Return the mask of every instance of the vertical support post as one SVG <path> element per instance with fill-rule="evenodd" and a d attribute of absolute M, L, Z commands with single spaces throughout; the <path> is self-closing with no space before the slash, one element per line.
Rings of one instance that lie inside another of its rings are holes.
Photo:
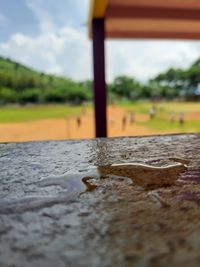
<path fill-rule="evenodd" d="M 94 99 L 95 117 L 95 121 L 96 137 L 106 137 L 107 135 L 107 121 L 106 106 L 107 100 L 106 93 L 105 70 L 105 54 L 104 41 L 105 37 L 104 24 L 104 18 L 95 18 L 92 22 L 92 26 L 93 48 L 93 75 L 94 73 L 93 82 Z"/>

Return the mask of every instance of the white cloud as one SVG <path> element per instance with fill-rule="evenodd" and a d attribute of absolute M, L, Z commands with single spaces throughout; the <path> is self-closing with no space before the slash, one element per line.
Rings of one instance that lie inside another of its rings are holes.
<path fill-rule="evenodd" d="M 42 71 L 46 71 L 52 73 L 55 71 L 55 74 L 62 74 L 77 80 L 81 80 L 87 78 L 91 78 L 90 75 L 91 71 L 90 70 L 91 63 L 90 58 L 90 45 L 86 37 L 81 33 L 71 28 L 65 27 L 57 31 L 57 34 L 53 33 L 46 33 L 40 34 L 36 37 L 32 37 L 19 33 L 12 35 L 8 42 L 0 44 L 0 54 L 10 57 L 24 64 L 26 64 Z"/>
<path fill-rule="evenodd" d="M 87 20 L 90 0 L 60 0 L 57 2 L 54 0 L 24 0 L 27 6 L 33 13 L 39 24 L 39 28 L 41 32 L 56 32 L 58 27 L 62 26 L 62 27 L 66 26 L 74 28 L 75 26 L 79 31 L 83 31 L 83 25 Z"/>
<path fill-rule="evenodd" d="M 26 0 L 26 3 L 27 5 L 32 11 L 39 23 L 39 27 L 41 32 L 45 33 L 49 32 L 48 33 L 56 30 L 55 27 L 54 22 L 53 24 L 52 16 L 49 14 L 48 9 L 42 8 L 41 7 L 41 3 L 43 3 L 39 0 Z"/>
<path fill-rule="evenodd" d="M 65 16 L 66 22 L 63 26 L 58 26 L 56 20 L 59 16 L 59 12 L 53 9 L 56 7 L 60 7 L 51 0 L 48 3 L 43 0 L 25 0 L 29 9 L 31 9 L 38 22 L 39 30 L 38 35 L 34 37 L 20 33 L 14 33 L 6 43 L 0 43 L 0 54 L 10 57 L 22 63 L 33 67 L 38 70 L 67 76 L 77 80 L 82 80 L 87 78 L 91 78 L 91 69 L 90 44 L 85 34 L 70 26 L 69 27 L 70 22 Z M 76 8 L 80 5 L 79 1 L 74 0 L 70 3 L 75 10 L 75 3 L 76 1 Z M 74 10 L 67 9 L 68 13 Z M 83 0 L 85 4 L 87 0 Z M 62 10 L 64 14 L 66 12 Z M 82 13 L 82 10 L 78 11 Z"/>
<path fill-rule="evenodd" d="M 92 53 L 91 44 L 88 39 L 86 33 L 77 26 L 72 23 L 73 14 L 77 16 L 75 20 L 79 19 L 81 12 L 86 13 L 86 5 L 88 9 L 88 0 L 74 0 L 62 3 L 70 3 L 70 8 L 66 9 L 66 13 L 70 16 L 65 15 L 66 21 L 62 26 L 58 25 L 57 20 L 61 11 L 54 11 L 53 5 L 50 10 L 46 0 L 26 0 L 27 4 L 37 19 L 39 28 L 38 34 L 34 37 L 20 33 L 16 33 L 11 36 L 8 41 L 4 43 L 0 43 L 0 54 L 6 56 L 33 67 L 38 70 L 67 76 L 74 79 L 79 80 L 87 79 L 92 77 Z M 170 67 L 178 67 L 182 68 L 186 67 L 200 56 L 200 42 L 138 41 L 108 41 L 106 44 L 107 80 L 111 80 L 117 75 L 124 74 L 133 76 L 142 81 L 145 81 L 160 72 L 165 70 Z M 81 17 L 80 25 L 84 22 Z M 55 2 L 49 0 L 48 4 Z"/>
<path fill-rule="evenodd" d="M 74 29 L 69 27 L 64 27 L 54 32 L 41 33 L 36 37 L 32 37 L 19 33 L 13 34 L 7 43 L 0 44 L 0 54 L 5 55 L 42 71 L 63 75 L 79 80 L 91 78 L 92 66 L 91 45 L 85 34 L 81 33 Z M 106 42 L 107 81 L 111 81 L 116 75 L 124 74 L 133 76 L 142 81 L 145 81 L 170 67 L 176 67 L 185 68 L 200 55 L 200 42 L 179 42 L 147 41 L 113 41 L 111 42 Z"/>
<path fill-rule="evenodd" d="M 108 79 L 113 79 L 116 75 L 125 74 L 132 76 L 135 76 L 138 80 L 144 81 L 154 76 L 160 72 L 165 70 L 170 67 L 176 67 L 185 68 L 200 56 L 200 42 L 166 41 L 119 41 L 113 42 L 114 41 L 107 43 L 107 67 Z"/>

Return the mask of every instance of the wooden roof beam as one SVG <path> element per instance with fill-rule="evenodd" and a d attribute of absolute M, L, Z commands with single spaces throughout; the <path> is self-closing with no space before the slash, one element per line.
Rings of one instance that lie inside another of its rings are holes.
<path fill-rule="evenodd" d="M 157 7 L 170 8 L 189 9 L 200 9 L 200 1 L 198 0 L 109 0 L 109 5 L 113 6 L 129 6 L 148 7 L 146 6 L 153 7 Z"/>
<path fill-rule="evenodd" d="M 200 9 L 189 9 L 167 8 L 157 8 L 151 7 L 119 6 L 110 6 L 108 5 L 106 12 L 106 18 L 121 18 L 119 19 L 128 18 L 139 18 L 144 19 L 142 18 L 149 19 L 168 19 L 187 20 L 200 20 Z"/>
<path fill-rule="evenodd" d="M 164 39 L 191 40 L 200 40 L 200 31 L 199 33 L 192 32 L 194 33 L 188 32 L 173 32 L 153 31 L 152 32 L 148 31 L 137 32 L 131 31 L 109 31 L 106 33 L 106 37 L 112 39 L 136 39 Z"/>

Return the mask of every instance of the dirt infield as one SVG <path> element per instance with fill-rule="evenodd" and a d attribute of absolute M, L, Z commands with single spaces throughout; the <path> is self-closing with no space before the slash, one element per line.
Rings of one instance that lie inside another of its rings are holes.
<path fill-rule="evenodd" d="M 0 124 L 0 142 L 18 142 L 22 141 L 45 140 L 57 140 L 91 138 L 95 137 L 94 130 L 94 118 L 92 110 L 87 110 L 86 114 L 81 116 L 79 122 L 77 118 L 73 117 L 69 119 L 49 119 L 41 120 L 19 123 L 4 123 Z M 150 135 L 159 133 L 155 130 L 152 130 L 144 126 L 136 124 L 135 122 L 131 121 L 130 114 L 128 115 L 126 111 L 119 107 L 108 107 L 108 137 L 127 136 Z M 135 121 L 140 122 L 146 122 L 149 118 L 148 114 L 136 114 L 134 117 Z M 199 116 L 199 114 L 195 113 L 195 117 Z M 170 131 L 171 134 L 178 131 Z"/>

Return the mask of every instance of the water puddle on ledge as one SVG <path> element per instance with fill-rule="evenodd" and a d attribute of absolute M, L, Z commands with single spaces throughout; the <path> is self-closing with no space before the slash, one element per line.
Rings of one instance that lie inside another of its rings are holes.
<path fill-rule="evenodd" d="M 179 162 L 168 166 L 158 167 L 142 164 L 135 163 L 119 164 L 115 164 L 108 166 L 93 167 L 86 170 L 83 170 L 76 173 L 69 173 L 59 176 L 53 176 L 46 178 L 34 183 L 37 187 L 47 187 L 58 186 L 62 188 L 62 192 L 55 196 L 49 196 L 45 197 L 37 196 L 24 197 L 12 199 L 4 199 L 0 201 L 0 214 L 17 213 L 21 213 L 27 211 L 35 210 L 61 203 L 69 203 L 77 199 L 82 194 L 86 192 L 90 192 L 96 189 L 95 181 L 104 178 L 108 179 L 111 175 L 129 178 L 133 181 L 133 183 L 150 190 L 157 188 L 174 185 L 179 178 L 181 174 L 187 170 L 187 165 L 183 163 Z"/>

